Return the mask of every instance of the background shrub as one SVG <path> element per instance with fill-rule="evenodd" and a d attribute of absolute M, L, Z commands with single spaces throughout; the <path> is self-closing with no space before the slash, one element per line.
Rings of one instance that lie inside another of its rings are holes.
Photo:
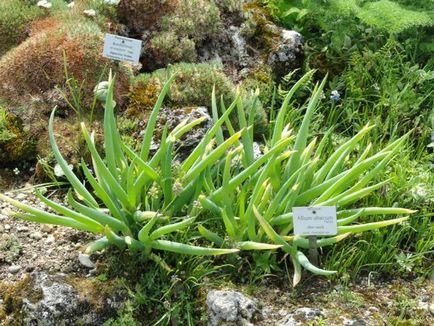
<path fill-rule="evenodd" d="M 46 13 L 38 7 L 22 0 L 2 0 L 0 3 L 0 57 L 10 49 L 18 44 L 26 38 L 27 34 L 27 30 L 31 21 L 38 17 L 42 16 Z"/>

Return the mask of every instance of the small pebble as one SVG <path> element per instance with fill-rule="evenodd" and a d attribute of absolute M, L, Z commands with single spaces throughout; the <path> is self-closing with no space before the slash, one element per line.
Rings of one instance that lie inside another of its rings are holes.
<path fill-rule="evenodd" d="M 11 225 L 7 224 L 5 224 L 4 227 L 5 230 L 7 231 L 11 229 Z"/>
<path fill-rule="evenodd" d="M 43 226 L 42 224 L 41 231 L 47 233 L 51 233 L 53 230 L 53 226 L 51 225 L 44 224 Z"/>
<path fill-rule="evenodd" d="M 428 309 L 433 316 L 434 314 L 434 302 L 433 302 L 429 305 L 429 309 Z"/>
<path fill-rule="evenodd" d="M 17 229 L 18 232 L 25 232 L 29 230 L 30 229 L 26 226 L 18 226 Z"/>
<path fill-rule="evenodd" d="M 34 233 L 30 234 L 30 238 L 35 239 L 33 240 L 38 240 L 42 239 L 43 236 L 41 232 L 35 231 L 37 232 L 32 232 Z"/>
<path fill-rule="evenodd" d="M 48 244 L 50 244 L 54 243 L 55 239 L 53 235 L 48 235 L 48 236 L 45 242 Z"/>
<path fill-rule="evenodd" d="M 379 308 L 372 306 L 373 307 L 369 307 L 368 310 L 373 313 L 378 313 L 380 311 Z"/>
<path fill-rule="evenodd" d="M 13 215 L 13 211 L 11 209 L 6 207 L 7 208 L 2 209 L 2 215 L 9 216 Z"/>
<path fill-rule="evenodd" d="M 25 271 L 29 273 L 33 271 L 34 271 L 35 267 L 33 266 L 27 266 L 25 269 Z"/>
<path fill-rule="evenodd" d="M 19 272 L 21 270 L 21 266 L 17 265 L 13 265 L 9 267 L 8 270 L 11 274 L 15 274 Z"/>
<path fill-rule="evenodd" d="M 91 268 L 95 268 L 95 264 L 91 261 L 89 255 L 83 254 L 81 253 L 80 252 L 78 257 L 81 264 L 86 267 Z"/>
<path fill-rule="evenodd" d="M 15 198 L 17 199 L 15 200 L 23 200 L 27 198 L 27 195 L 23 193 L 18 193 L 20 194 L 17 194 Z"/>

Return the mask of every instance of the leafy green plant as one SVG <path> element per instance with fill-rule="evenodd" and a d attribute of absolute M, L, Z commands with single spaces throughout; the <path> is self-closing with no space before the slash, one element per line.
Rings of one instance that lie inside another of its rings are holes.
<path fill-rule="evenodd" d="M 212 95 L 212 109 L 214 124 L 197 146 L 184 161 L 175 163 L 174 142 L 203 120 L 182 123 L 169 133 L 166 128 L 162 135 L 159 149 L 151 156 L 150 146 L 159 109 L 174 77 L 170 77 L 158 99 L 150 116 L 140 152 L 136 153 L 120 141 L 113 112 L 113 80 L 109 81 L 105 105 L 104 130 L 105 161 L 96 149 L 93 137 L 82 122 L 83 134 L 92 157 L 94 174 L 82 160 L 81 166 L 87 182 L 92 188 L 94 193 L 88 190 L 70 169 L 57 148 L 53 131 L 55 110 L 51 115 L 49 127 L 50 140 L 55 157 L 73 188 L 68 194 L 67 200 L 72 210 L 38 194 L 40 200 L 60 215 L 49 213 L 28 206 L 2 195 L 0 199 L 7 201 L 25 212 L 17 217 L 31 221 L 63 225 L 105 235 L 88 247 L 87 252 L 91 253 L 114 245 L 134 251 L 142 251 L 167 268 L 161 257 L 154 254 L 151 250 L 163 250 L 180 254 L 213 255 L 232 253 L 242 250 L 274 250 L 280 248 L 291 257 L 294 267 L 294 285 L 300 281 L 302 267 L 318 275 L 333 275 L 335 271 L 322 270 L 309 262 L 302 249 L 308 247 L 308 241 L 304 236 L 293 235 L 292 208 L 296 206 L 336 205 L 338 209 L 338 234 L 333 237 L 322 237 L 317 240 L 317 247 L 333 245 L 350 235 L 376 229 L 405 221 L 406 217 L 369 223 L 355 224 L 357 220 L 367 216 L 406 215 L 414 212 L 404 208 L 373 207 L 354 208 L 353 204 L 385 185 L 389 180 L 373 183 L 374 178 L 393 158 L 400 149 L 406 137 L 394 141 L 370 156 L 370 145 L 356 156 L 352 153 L 373 127 L 367 125 L 328 156 L 324 156 L 326 137 L 316 146 L 316 139 L 309 140 L 309 127 L 326 81 L 316 85 L 305 107 L 301 108 L 305 114 L 299 130 L 295 133 L 287 122 L 287 114 L 293 94 L 312 77 L 313 70 L 301 78 L 288 93 L 276 117 L 273 129 L 262 154 L 254 154 L 254 122 L 258 98 L 253 98 L 247 112 L 239 94 L 227 109 L 222 101 L 220 117 L 215 90 Z M 198 235 L 188 227 L 199 221 L 198 230 L 203 237 L 221 248 L 200 247 L 186 243 Z M 183 243 L 172 241 L 171 233 L 187 229 Z M 237 116 L 236 129 L 229 118 L 234 110 Z"/>
<path fill-rule="evenodd" d="M 361 8 L 357 15 L 360 20 L 367 25 L 388 32 L 386 33 L 396 34 L 400 33 L 407 29 L 415 27 L 419 27 L 432 26 L 434 22 L 433 18 L 427 13 L 407 9 L 394 2 L 387 0 L 379 0 L 381 1 L 369 2 Z"/>
<path fill-rule="evenodd" d="M 237 108 L 240 127 L 249 131 L 242 134 L 239 145 L 228 152 L 224 164 L 221 163 L 220 179 L 217 184 L 210 181 L 213 176 L 205 174 L 204 178 L 209 181 L 204 193 L 199 198 L 202 207 L 212 215 L 221 217 L 224 226 L 219 235 L 204 224 L 198 229 L 205 238 L 222 246 L 236 242 L 241 249 L 274 249 L 278 246 L 291 256 L 294 267 L 294 284 L 299 283 L 301 276 L 301 266 L 314 273 L 322 275 L 330 275 L 336 272 L 322 270 L 311 264 L 301 249 L 308 248 L 308 241 L 305 237 L 293 235 L 292 208 L 296 206 L 317 206 L 336 205 L 338 209 L 338 236 L 318 238 L 317 246 L 322 247 L 331 245 L 342 240 L 350 235 L 376 229 L 405 221 L 406 217 L 383 221 L 361 224 L 352 224 L 359 219 L 370 215 L 409 214 L 414 211 L 399 208 L 373 207 L 353 208 L 352 205 L 386 184 L 389 180 L 371 184 L 374 178 L 393 158 L 400 150 L 407 136 L 392 142 L 380 151 L 369 156 L 371 148 L 367 146 L 359 155 L 353 157 L 352 152 L 374 126 L 365 126 L 354 136 L 336 149 L 329 157 L 324 157 L 326 136 L 320 143 L 315 152 L 316 138 L 308 142 L 310 123 L 319 101 L 325 80 L 314 88 L 312 95 L 305 108 L 304 118 L 297 133 L 290 133 L 290 125 L 285 125 L 285 118 L 293 95 L 303 84 L 309 80 L 313 72 L 309 72 L 295 84 L 288 93 L 276 118 L 273 131 L 262 156 L 254 158 L 252 122 L 253 112 L 247 112 L 248 119 L 244 119 L 243 105 L 239 96 L 229 109 Z M 231 137 L 237 134 L 227 121 L 227 128 Z M 221 135 L 216 138 L 217 145 L 225 143 Z M 190 158 L 183 163 L 183 168 L 192 163 Z M 215 118 L 217 110 L 215 97 L 213 110 Z"/>
<path fill-rule="evenodd" d="M 2 55 L 25 39 L 25 31 L 28 24 L 34 19 L 44 15 L 44 11 L 33 4 L 29 4 L 19 0 L 4 0 L 0 2 L 0 57 Z"/>
<path fill-rule="evenodd" d="M 430 128 L 429 116 L 434 104 L 432 96 L 434 90 L 432 83 L 434 72 L 425 67 L 413 64 L 399 44 L 395 40 L 390 40 L 379 50 L 374 52 L 367 49 L 360 53 L 354 53 L 351 57 L 345 70 L 341 76 L 334 78 L 330 85 L 331 89 L 337 89 L 342 95 L 342 100 L 336 103 L 329 101 L 329 108 L 321 112 L 325 115 L 326 125 L 335 125 L 338 130 L 346 130 L 354 126 L 361 126 L 368 121 L 381 125 L 382 129 L 374 138 L 379 140 L 398 137 L 413 129 L 418 139 L 428 139 L 431 133 Z M 424 152 L 426 147 L 426 141 L 419 141 L 415 143 L 418 152 Z"/>
<path fill-rule="evenodd" d="M 151 253 L 151 249 L 171 251 L 184 254 L 203 255 L 217 255 L 237 252 L 237 249 L 221 249 L 207 248 L 174 242 L 161 239 L 164 235 L 184 229 L 193 223 L 194 217 L 177 217 L 181 210 L 172 210 L 170 216 L 167 207 L 175 198 L 171 168 L 173 143 L 194 126 L 203 121 L 199 119 L 189 124 L 181 124 L 169 134 L 165 133 L 162 137 L 160 148 L 154 156 L 149 158 L 151 139 L 160 107 L 173 79 L 173 76 L 165 85 L 148 122 L 140 154 L 135 153 L 121 143 L 115 124 L 113 98 L 113 87 L 114 81 L 110 78 L 105 105 L 104 132 L 105 162 L 96 149 L 93 136 L 88 131 L 84 123 L 82 123 L 83 135 L 91 154 L 94 172 L 82 161 L 81 166 L 87 182 L 92 186 L 94 194 L 91 193 L 72 171 L 59 151 L 55 139 L 53 128 L 55 109 L 51 115 L 49 125 L 49 137 L 54 155 L 64 174 L 75 190 L 68 193 L 67 200 L 72 209 L 55 202 L 36 192 L 41 201 L 54 210 L 57 214 L 47 212 L 34 208 L 2 195 L 0 197 L 26 213 L 17 215 L 21 219 L 42 223 L 55 224 L 104 235 L 104 236 L 87 247 L 88 254 L 112 245 L 133 250 L 139 250 L 160 262 L 160 257 Z M 224 151 L 220 149 L 217 154 L 221 155 Z M 107 208 L 102 210 L 101 203 Z M 153 230 L 156 225 L 160 226 Z"/>

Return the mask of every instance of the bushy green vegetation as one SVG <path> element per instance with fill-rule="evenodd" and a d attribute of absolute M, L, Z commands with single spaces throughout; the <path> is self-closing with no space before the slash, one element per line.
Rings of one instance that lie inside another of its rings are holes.
<path fill-rule="evenodd" d="M 32 4 L 29 4 L 21 0 L 4 0 L 0 2 L 0 57 L 2 55 L 25 39 L 26 27 L 28 30 L 30 24 L 34 19 L 43 15 L 44 11 Z"/>
<path fill-rule="evenodd" d="M 406 221 L 406 217 L 353 225 L 354 222 L 366 216 L 412 214 L 411 210 L 394 207 L 374 207 L 348 208 L 385 184 L 389 181 L 371 182 L 387 165 L 402 147 L 405 138 L 400 138 L 373 155 L 369 155 L 369 146 L 352 158 L 351 153 L 372 127 L 366 126 L 327 157 L 322 144 L 315 150 L 316 139 L 308 141 L 310 122 L 317 107 L 326 80 L 316 86 L 305 108 L 305 114 L 299 130 L 293 135 L 285 118 L 293 93 L 311 77 L 311 71 L 300 79 L 287 94 L 276 118 L 273 130 L 266 142 L 264 153 L 255 159 L 253 142 L 255 110 L 255 100 L 245 113 L 241 97 L 237 97 L 227 109 L 223 106 L 221 117 L 219 117 L 215 92 L 212 97 L 212 111 L 215 124 L 186 159 L 176 165 L 174 159 L 173 145 L 180 137 L 202 121 L 183 122 L 170 132 L 163 132 L 158 150 L 150 156 L 150 147 L 159 110 L 174 78 L 170 77 L 163 87 L 147 124 L 140 153 L 136 153 L 123 143 L 117 131 L 114 114 L 113 90 L 114 84 L 110 78 L 105 100 L 104 137 L 105 160 L 97 151 L 94 140 L 82 122 L 82 131 L 92 158 L 94 174 L 82 160 L 81 167 L 86 179 L 93 189 L 94 194 L 84 187 L 60 153 L 54 137 L 53 126 L 55 110 L 51 114 L 49 132 L 52 149 L 56 159 L 73 190 L 68 193 L 67 200 L 72 210 L 37 193 L 40 200 L 54 210 L 57 214 L 42 211 L 0 194 L 0 198 L 10 203 L 26 213 L 16 216 L 29 221 L 67 226 L 104 236 L 88 246 L 86 252 L 91 253 L 113 246 L 140 252 L 157 262 L 164 268 L 170 270 L 163 258 L 152 251 L 166 251 L 188 255 L 217 255 L 235 253 L 240 251 L 281 249 L 291 257 L 294 269 L 294 286 L 300 282 L 302 267 L 318 275 L 334 275 L 336 271 L 323 270 L 309 262 L 302 249 L 310 247 L 307 238 L 293 235 L 292 208 L 298 206 L 322 206 L 333 205 L 338 207 L 338 235 L 320 238 L 316 242 L 318 247 L 330 246 L 354 234 L 377 229 Z M 186 244 L 169 237 L 174 232 L 187 231 L 187 239 L 195 238 L 195 232 L 191 228 L 196 222 L 200 236 L 217 246 Z M 235 130 L 228 117 L 236 108 L 239 132 Z M 101 212 L 99 200 L 111 214 Z M 224 136 L 222 126 L 227 128 L 229 135 Z"/>
<path fill-rule="evenodd" d="M 211 103 L 210 95 L 214 87 L 216 91 L 216 95 L 218 99 L 222 98 L 227 103 L 231 102 L 234 98 L 235 94 L 235 87 L 231 80 L 224 73 L 221 65 L 217 64 L 193 64 L 183 63 L 172 65 L 165 69 L 160 69 L 148 74 L 141 74 L 133 79 L 131 89 L 129 96 L 130 103 L 129 108 L 134 111 L 141 111 L 151 108 L 154 104 L 159 95 L 164 85 L 172 74 L 176 73 L 177 77 L 170 89 L 165 100 L 165 104 L 176 107 L 197 106 L 203 106 L 210 107 Z"/>
<path fill-rule="evenodd" d="M 307 38 L 308 66 L 318 68 L 320 73 L 328 73 L 332 77 L 323 96 L 330 99 L 316 116 L 314 128 L 318 133 L 325 133 L 330 126 L 334 126 L 333 142 L 341 143 L 346 141 L 355 128 L 360 128 L 369 121 L 377 126 L 373 131 L 371 143 L 366 142 L 361 146 L 371 146 L 375 153 L 386 141 L 396 139 L 411 130 L 411 140 L 402 150 L 395 163 L 381 176 L 391 178 L 391 185 L 383 187 L 378 194 L 362 201 L 363 205 L 403 205 L 418 210 L 417 216 L 402 227 L 376 231 L 359 237 L 357 241 L 343 243 L 326 252 L 326 267 L 351 270 L 354 276 L 364 271 L 380 271 L 392 274 L 409 275 L 431 274 L 434 248 L 432 221 L 432 186 L 427 186 L 427 180 L 432 180 L 434 176 L 432 168 L 433 153 L 427 146 L 432 142 L 434 105 L 433 98 L 434 89 L 433 82 L 432 42 L 430 38 L 433 22 L 433 3 L 409 1 L 264 1 L 277 21 L 288 27 L 295 27 L 303 32 Z M 296 106 L 288 113 L 294 121 L 301 121 L 302 115 Z M 286 94 L 287 86 L 280 85 L 281 97 Z M 285 81 L 291 83 L 292 76 L 288 76 Z"/>

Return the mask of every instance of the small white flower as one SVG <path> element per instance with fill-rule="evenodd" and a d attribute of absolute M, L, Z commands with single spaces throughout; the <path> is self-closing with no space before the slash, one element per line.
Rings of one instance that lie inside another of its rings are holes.
<path fill-rule="evenodd" d="M 58 164 L 57 163 L 54 167 L 54 172 L 55 176 L 60 177 L 64 176 L 64 173 L 60 165 Z M 71 171 L 73 168 L 74 167 L 70 164 L 68 164 L 68 167 Z"/>
<path fill-rule="evenodd" d="M 66 6 L 69 8 L 73 8 L 75 5 L 75 3 L 73 2 L 70 3 Z"/>
<path fill-rule="evenodd" d="M 40 7 L 46 8 L 48 9 L 52 7 L 52 3 L 48 2 L 50 1 L 44 0 L 40 0 L 39 2 L 38 0 L 37 6 Z"/>
<path fill-rule="evenodd" d="M 20 174 L 20 170 L 16 167 L 17 168 L 13 169 L 13 171 L 15 175 L 19 175 Z"/>
<path fill-rule="evenodd" d="M 96 11 L 93 9 L 87 9 L 89 10 L 85 10 L 84 9 L 83 14 L 89 17 L 95 17 L 96 15 Z"/>
<path fill-rule="evenodd" d="M 339 101 L 340 97 L 340 95 L 338 91 L 336 90 L 334 90 L 331 92 L 330 99 L 335 102 Z"/>

